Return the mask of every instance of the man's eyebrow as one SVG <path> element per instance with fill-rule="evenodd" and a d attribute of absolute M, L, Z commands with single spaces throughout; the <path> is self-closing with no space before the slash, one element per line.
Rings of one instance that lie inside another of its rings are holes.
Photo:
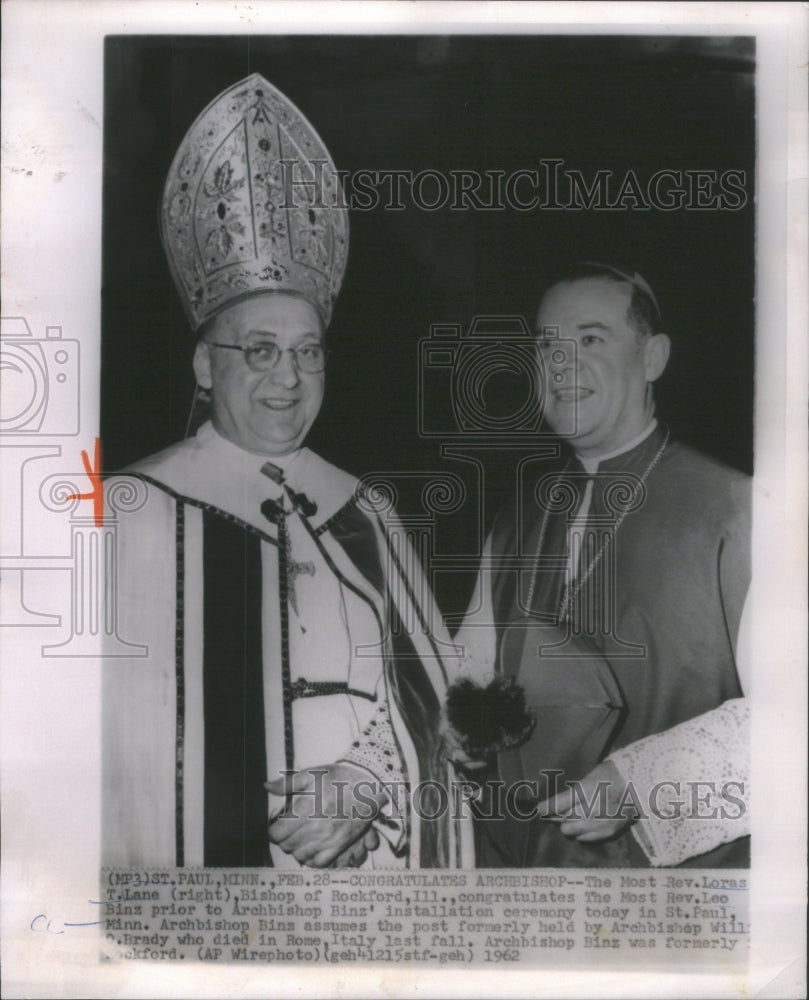
<path fill-rule="evenodd" d="M 592 320 L 593 321 L 588 321 L 577 324 L 576 329 L 580 330 L 597 329 L 606 332 L 610 332 L 611 328 L 606 324 L 600 321 Z"/>
<path fill-rule="evenodd" d="M 246 331 L 245 338 L 253 337 L 276 338 L 278 333 L 264 328 L 255 327 L 257 328 L 251 328 Z"/>
<path fill-rule="evenodd" d="M 246 337 L 257 336 L 268 338 L 277 339 L 278 335 L 275 331 L 258 328 L 248 330 Z M 303 332 L 298 339 L 303 340 L 304 338 L 311 337 L 321 341 L 323 335 L 317 331 L 313 330 Z"/>

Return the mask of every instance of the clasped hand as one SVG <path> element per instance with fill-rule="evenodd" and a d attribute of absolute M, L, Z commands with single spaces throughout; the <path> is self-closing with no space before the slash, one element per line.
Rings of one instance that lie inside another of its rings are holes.
<path fill-rule="evenodd" d="M 376 790 L 368 772 L 347 761 L 309 768 L 264 784 L 271 796 L 278 797 L 274 809 L 271 797 L 269 839 L 302 864 L 315 868 L 356 866 L 363 863 L 369 851 L 379 847 L 379 838 L 372 825 L 385 798 L 384 792 Z M 357 785 L 362 784 L 363 794 L 357 795 Z"/>
<path fill-rule="evenodd" d="M 634 808 L 627 800 L 627 784 L 612 761 L 603 761 L 577 783 L 576 793 L 569 787 L 551 799 L 540 803 L 538 810 L 539 817 L 559 824 L 560 831 L 566 836 L 584 842 L 595 842 L 607 839 L 617 834 L 637 818 Z M 467 772 L 482 771 L 489 762 L 470 758 L 463 748 L 461 740 L 450 724 L 444 718 L 442 727 L 445 755 L 457 766 Z"/>
<path fill-rule="evenodd" d="M 578 787 L 575 793 L 570 787 L 539 806 L 539 816 L 560 824 L 560 830 L 564 835 L 582 842 L 595 842 L 607 839 L 617 834 L 638 817 L 631 801 L 627 801 L 627 785 L 617 768 L 611 761 L 607 760 L 599 764 L 577 783 Z"/>

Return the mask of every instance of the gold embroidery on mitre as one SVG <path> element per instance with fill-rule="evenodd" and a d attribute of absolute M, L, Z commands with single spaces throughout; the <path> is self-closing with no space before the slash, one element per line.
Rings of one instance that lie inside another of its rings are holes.
<path fill-rule="evenodd" d="M 195 120 L 177 151 L 166 182 L 161 209 L 161 235 L 172 273 L 190 322 L 194 330 L 225 306 L 253 291 L 284 291 L 303 296 L 316 307 L 327 325 L 344 276 L 348 246 L 348 219 L 339 179 L 326 146 L 300 111 L 279 91 L 257 73 L 222 92 Z"/>

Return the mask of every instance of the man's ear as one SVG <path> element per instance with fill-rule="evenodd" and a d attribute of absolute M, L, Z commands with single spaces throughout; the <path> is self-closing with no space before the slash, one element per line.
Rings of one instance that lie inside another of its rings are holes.
<path fill-rule="evenodd" d="M 648 338 L 644 346 L 644 360 L 647 382 L 654 382 L 661 376 L 667 365 L 670 353 L 670 339 L 665 333 L 658 333 Z"/>
<path fill-rule="evenodd" d="M 210 349 L 204 341 L 199 341 L 196 346 L 193 361 L 193 368 L 197 383 L 202 389 L 209 390 L 212 388 L 211 363 Z"/>

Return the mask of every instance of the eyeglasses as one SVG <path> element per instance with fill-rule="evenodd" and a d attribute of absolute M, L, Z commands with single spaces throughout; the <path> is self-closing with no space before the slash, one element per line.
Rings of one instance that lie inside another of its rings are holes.
<path fill-rule="evenodd" d="M 328 352 L 322 345 L 313 343 L 294 348 L 283 349 L 271 342 L 261 342 L 242 347 L 241 346 L 204 341 L 209 347 L 236 350 L 241 352 L 248 367 L 255 372 L 265 373 L 274 370 L 285 350 L 291 355 L 298 371 L 312 374 L 324 371 Z"/>

